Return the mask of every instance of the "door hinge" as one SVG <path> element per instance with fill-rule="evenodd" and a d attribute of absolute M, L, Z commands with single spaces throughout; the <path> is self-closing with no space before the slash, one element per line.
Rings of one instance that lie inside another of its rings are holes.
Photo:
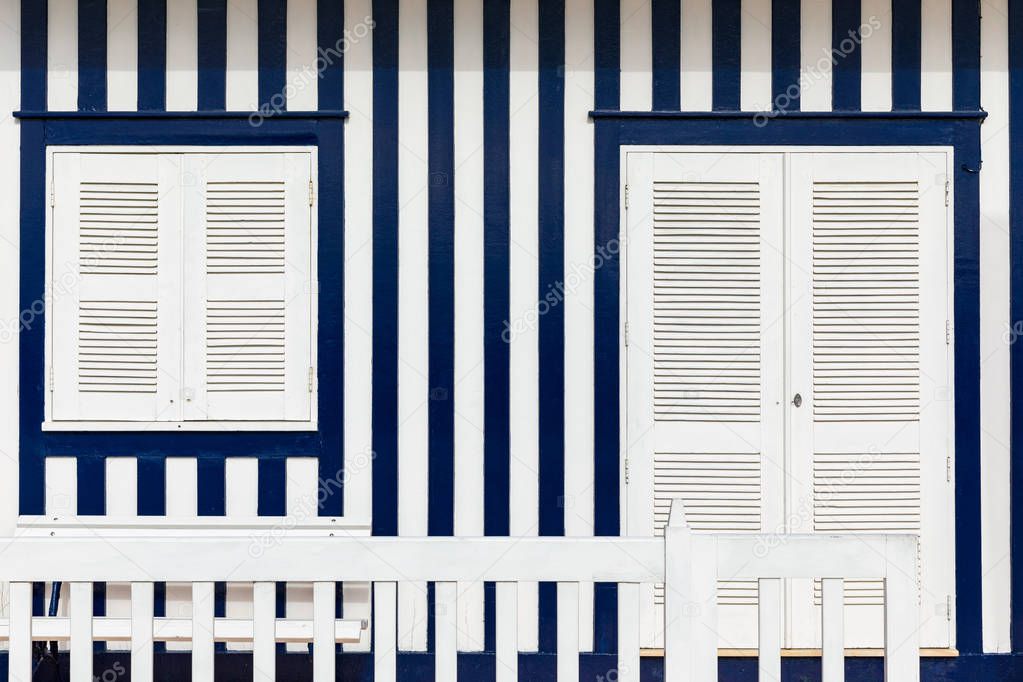
<path fill-rule="evenodd" d="M 311 179 L 308 184 L 309 194 L 309 206 L 314 206 L 315 195 L 314 184 Z"/>
<path fill-rule="evenodd" d="M 630 479 L 629 464 L 629 459 L 625 457 L 624 464 L 624 480 L 627 485 Z"/>
<path fill-rule="evenodd" d="M 952 338 L 952 328 L 950 320 L 946 320 L 945 331 L 946 345 L 950 345 Z"/>
<path fill-rule="evenodd" d="M 951 622 L 952 618 L 952 599 L 951 595 L 946 595 L 946 620 Z"/>
<path fill-rule="evenodd" d="M 624 206 L 627 210 L 629 206 L 629 186 L 626 184 L 624 187 Z"/>
<path fill-rule="evenodd" d="M 314 386 L 315 374 L 314 369 L 311 365 L 308 369 L 308 391 L 312 393 Z"/>
<path fill-rule="evenodd" d="M 951 483 L 952 479 L 952 461 L 951 456 L 946 456 L 946 481 Z"/>
<path fill-rule="evenodd" d="M 54 377 L 54 370 L 52 366 L 50 366 L 48 374 L 48 379 L 49 389 L 51 392 L 54 391 L 55 382 Z"/>
<path fill-rule="evenodd" d="M 629 323 L 625 321 L 624 326 L 624 345 L 627 347 L 629 344 Z"/>
<path fill-rule="evenodd" d="M 950 202 L 950 182 L 947 178 L 945 181 L 945 207 L 949 206 Z"/>
<path fill-rule="evenodd" d="M 51 181 L 49 188 L 49 196 L 50 206 L 53 207 L 55 206 L 55 187 L 53 182 Z"/>

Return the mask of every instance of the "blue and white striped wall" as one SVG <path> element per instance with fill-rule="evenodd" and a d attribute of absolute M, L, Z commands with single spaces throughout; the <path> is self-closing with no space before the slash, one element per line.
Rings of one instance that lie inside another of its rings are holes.
<path fill-rule="evenodd" d="M 0 170 L 0 274 L 0 319 L 18 325 L 20 124 L 9 114 L 17 110 L 85 112 L 254 111 L 262 101 L 290 111 L 344 111 L 344 312 L 343 457 L 372 457 L 372 467 L 354 467 L 345 494 L 345 516 L 370 517 L 375 534 L 616 535 L 620 530 L 617 424 L 602 419 L 617 412 L 618 377 L 596 370 L 614 362 L 596 337 L 595 296 L 608 295 L 591 267 L 602 246 L 595 237 L 595 129 L 590 110 L 663 111 L 945 112 L 985 110 L 980 181 L 979 441 L 958 449 L 961 528 L 960 555 L 959 648 L 971 653 L 1012 651 L 1011 613 L 1023 620 L 1023 569 L 1013 573 L 1009 546 L 1023 542 L 1023 498 L 1010 499 L 1012 440 L 1023 435 L 1023 416 L 1010 405 L 1010 377 L 1023 378 L 1023 360 L 1010 322 L 1023 319 L 1023 278 L 1023 214 L 1009 196 L 1023 196 L 1023 145 L 1010 143 L 1010 123 L 1023 115 L 1023 8 L 1006 0 L 728 0 L 345 0 L 203 0 L 0 0 Z M 46 454 L 19 448 L 16 385 L 5 380 L 0 394 L 0 531 L 13 532 L 18 464 Z M 147 512 L 166 513 L 182 493 L 167 458 L 141 456 L 137 468 L 139 490 L 162 490 Z M 416 650 L 427 646 L 426 595 L 413 589 L 404 599 L 402 645 Z M 208 497 L 223 494 L 224 465 L 194 452 L 199 458 L 195 484 Z M 483 595 L 464 611 L 464 649 L 480 648 L 484 638 Z M 258 467 L 260 494 L 283 499 L 287 476 L 283 466 Z M 525 621 L 520 641 L 553 650 L 553 620 Z M 5 376 L 16 376 L 18 345 L 8 340 L 0 349 Z M 552 592 L 540 586 L 519 609 L 549 609 Z M 606 613 L 614 593 L 600 588 L 584 608 Z M 78 464 L 100 483 L 108 470 L 91 458 Z M 112 506 L 98 486 L 85 486 L 92 505 Z M 599 624 L 587 647 L 607 649 Z M 321 58 L 340 44 L 344 60 Z M 1014 646 L 1023 652 L 1023 629 Z"/>

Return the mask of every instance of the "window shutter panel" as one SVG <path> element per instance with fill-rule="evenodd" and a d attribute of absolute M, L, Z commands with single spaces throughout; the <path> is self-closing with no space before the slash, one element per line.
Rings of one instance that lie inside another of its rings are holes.
<path fill-rule="evenodd" d="M 53 156 L 52 182 L 51 305 L 47 323 L 52 325 L 50 356 L 51 420 L 80 420 L 158 421 L 175 420 L 180 416 L 175 398 L 180 372 L 178 271 L 175 267 L 180 208 L 176 170 L 155 154 L 112 154 L 60 153 Z"/>
<path fill-rule="evenodd" d="M 274 420 L 307 421 L 312 418 L 312 308 L 314 297 L 311 281 L 311 156 L 307 153 L 198 154 L 187 158 L 186 182 L 190 182 L 185 200 L 186 346 L 185 420 Z"/>
<path fill-rule="evenodd" d="M 944 608 L 951 586 L 950 521 L 945 459 L 950 455 L 946 437 L 951 404 L 946 333 L 948 274 L 944 154 L 806 154 L 793 158 L 793 238 L 795 262 L 813 274 L 793 330 L 792 364 L 803 373 L 793 379 L 794 386 L 805 386 L 803 409 L 795 412 L 793 452 L 803 456 L 803 507 L 810 511 L 812 531 L 828 533 L 920 533 L 924 646 L 949 646 L 949 632 Z M 884 585 L 879 581 L 846 581 L 845 598 L 849 608 L 847 646 L 880 646 Z M 816 583 L 812 601 L 820 606 L 820 583 Z"/>
<path fill-rule="evenodd" d="M 640 194 L 651 203 L 630 208 L 627 250 L 629 274 L 629 399 L 647 401 L 652 407 L 653 424 L 633 423 L 634 416 L 651 410 L 630 410 L 629 437 L 630 471 L 635 457 L 652 457 L 652 531 L 663 534 L 672 498 L 684 501 L 688 525 L 698 530 L 759 532 L 781 522 L 781 495 L 770 494 L 780 464 L 780 416 L 781 367 L 765 360 L 780 355 L 783 341 L 781 282 L 782 276 L 782 163 L 778 155 L 655 154 L 648 192 Z M 718 585 L 722 622 L 728 635 L 722 646 L 752 646 L 756 640 L 756 582 L 724 581 Z M 663 588 L 659 585 L 654 595 L 658 610 L 663 602 Z M 765 457 L 779 457 L 773 467 Z"/>

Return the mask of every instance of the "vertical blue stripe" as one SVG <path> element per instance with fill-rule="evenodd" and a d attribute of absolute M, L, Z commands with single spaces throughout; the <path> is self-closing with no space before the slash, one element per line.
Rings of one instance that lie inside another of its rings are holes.
<path fill-rule="evenodd" d="M 800 41 L 801 25 L 800 0 L 773 0 L 772 7 L 772 105 L 770 109 L 780 111 L 800 111 L 800 86 L 801 64 Z"/>
<path fill-rule="evenodd" d="M 373 301 L 372 434 L 375 457 L 373 465 L 373 535 L 397 535 L 397 368 L 398 306 L 398 209 L 397 186 L 398 164 L 398 0 L 373 0 L 373 16 L 376 23 L 373 43 L 374 65 L 373 98 Z"/>
<path fill-rule="evenodd" d="M 652 101 L 654 110 L 680 110 L 680 83 L 681 15 L 681 3 L 677 0 L 651 0 L 652 28 L 652 78 L 653 88 Z"/>
<path fill-rule="evenodd" d="M 197 516 L 224 516 L 226 512 L 226 490 L 225 459 L 221 457 L 214 458 L 200 458 L 197 462 Z"/>
<path fill-rule="evenodd" d="M 76 484 L 77 498 L 77 515 L 102 515 L 106 513 L 105 506 L 105 467 L 106 459 L 102 457 L 78 457 L 77 462 Z"/>
<path fill-rule="evenodd" d="M 712 106 L 715 111 L 740 109 L 741 34 L 741 0 L 712 0 L 712 67 L 713 71 Z"/>
<path fill-rule="evenodd" d="M 198 44 L 198 62 L 197 73 L 198 89 L 197 98 L 199 111 L 209 111 L 224 110 L 226 106 L 226 54 L 227 0 L 198 0 L 197 38 Z"/>
<path fill-rule="evenodd" d="M 286 458 L 260 458 L 258 462 L 258 485 L 257 514 L 261 516 L 284 516 L 286 512 Z"/>
<path fill-rule="evenodd" d="M 484 403 L 484 493 L 485 505 L 484 526 L 486 535 L 508 535 L 510 522 L 509 480 L 510 472 L 510 434 L 509 411 L 510 363 L 509 346 L 504 336 L 505 322 L 509 317 L 510 292 L 509 207 L 509 151 L 510 103 L 509 86 L 510 0 L 484 0 L 484 151 L 484 372 L 485 380 Z"/>
<path fill-rule="evenodd" d="M 159 456 L 137 457 L 137 508 L 139 516 L 166 516 L 166 474 L 165 457 Z"/>
<path fill-rule="evenodd" d="M 596 109 L 618 109 L 620 100 L 620 0 L 594 0 L 594 77 L 595 81 L 594 96 Z"/>
<path fill-rule="evenodd" d="M 980 108 L 980 5 L 979 0 L 952 0 L 952 45 L 953 67 L 953 109 L 959 111 L 973 111 Z"/>
<path fill-rule="evenodd" d="M 430 391 L 428 412 L 429 421 L 428 531 L 430 535 L 452 535 L 454 510 L 454 456 L 453 447 L 454 409 L 454 146 L 453 0 L 429 0 L 427 14 L 428 60 L 428 167 L 429 177 L 428 200 L 428 312 L 429 320 L 428 365 Z"/>
<path fill-rule="evenodd" d="M 45 110 L 47 106 L 46 86 L 47 82 L 47 17 L 48 3 L 37 0 L 21 0 L 21 108 L 25 110 Z"/>
<path fill-rule="evenodd" d="M 258 0 L 258 97 L 260 105 L 270 105 L 271 110 L 286 110 L 286 99 L 284 94 L 286 82 L 286 28 L 287 6 L 286 0 Z"/>
<path fill-rule="evenodd" d="M 79 0 L 78 11 L 78 109 L 84 111 L 105 111 L 107 107 L 107 5 L 106 0 Z"/>
<path fill-rule="evenodd" d="M 1009 129 L 1010 168 L 1009 180 L 1010 214 L 1010 321 L 1014 325 L 1023 318 L 1023 105 L 1023 3 L 1011 2 L 1008 9 Z M 1010 346 L 1010 383 L 1012 390 L 1010 430 L 1011 458 L 1010 504 L 1011 532 L 1011 641 L 1013 653 L 1023 653 L 1023 560 L 1023 497 L 1016 491 L 1023 491 L 1023 408 L 1015 404 L 1020 391 L 1016 387 L 1023 387 L 1023 339 L 1018 338 Z"/>
<path fill-rule="evenodd" d="M 921 0 L 892 0 L 892 101 L 894 110 L 920 110 L 921 102 Z"/>
<path fill-rule="evenodd" d="M 860 41 L 861 7 L 860 0 L 832 0 L 832 50 L 833 68 L 832 72 L 833 106 L 834 111 L 858 111 L 861 107 L 861 62 Z"/>
<path fill-rule="evenodd" d="M 319 110 L 341 110 L 344 106 L 343 89 L 344 73 L 343 69 L 344 31 L 344 4 L 338 0 L 317 0 L 317 39 L 321 63 L 319 63 L 318 106 Z"/>
<path fill-rule="evenodd" d="M 139 0 L 138 5 L 138 110 L 166 110 L 166 78 L 167 0 Z"/>

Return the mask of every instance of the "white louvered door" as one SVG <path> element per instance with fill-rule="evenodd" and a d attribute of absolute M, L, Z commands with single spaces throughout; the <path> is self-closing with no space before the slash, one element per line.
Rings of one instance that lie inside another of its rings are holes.
<path fill-rule="evenodd" d="M 180 418 L 179 404 L 174 401 L 180 370 L 180 302 L 173 282 L 165 276 L 178 260 L 177 232 L 180 221 L 180 201 L 175 164 L 154 154 L 93 154 L 61 153 L 53 155 L 52 182 L 52 238 L 50 247 L 51 301 L 47 324 L 52 326 L 49 345 L 51 402 L 49 420 L 173 421 Z"/>
<path fill-rule="evenodd" d="M 309 278 L 312 270 L 311 155 L 303 153 L 189 155 L 186 175 L 194 180 L 186 190 L 185 281 L 185 317 L 192 332 L 186 340 L 185 420 L 271 420 L 304 421 L 311 419 L 313 372 L 311 326 L 314 298 Z"/>
<path fill-rule="evenodd" d="M 950 310 L 949 210 L 946 205 L 946 154 L 936 153 L 820 153 L 791 155 L 790 291 L 790 365 L 792 392 L 801 392 L 803 406 L 790 410 L 791 449 L 790 516 L 801 532 L 846 533 L 907 532 L 921 535 L 921 640 L 926 647 L 950 647 L 951 628 L 947 605 L 954 603 L 951 420 L 952 416 Z M 883 646 L 882 585 L 877 580 L 845 583 L 847 646 L 876 647 Z M 820 596 L 819 582 L 792 585 L 792 646 L 817 646 Z"/>
<path fill-rule="evenodd" d="M 684 500 L 690 526 L 700 530 L 748 532 L 775 531 L 783 522 L 781 486 L 782 456 L 783 339 L 782 274 L 782 156 L 762 154 L 649 154 L 629 157 L 628 173 L 634 210 L 629 211 L 626 239 L 628 298 L 627 378 L 629 399 L 648 408 L 629 410 L 627 420 L 628 477 L 652 482 L 652 488 L 629 489 L 629 532 L 638 534 L 663 533 L 672 497 Z M 721 647 L 739 648 L 756 646 L 756 582 L 726 581 L 719 585 Z M 663 587 L 647 588 L 644 641 L 660 647 Z"/>

